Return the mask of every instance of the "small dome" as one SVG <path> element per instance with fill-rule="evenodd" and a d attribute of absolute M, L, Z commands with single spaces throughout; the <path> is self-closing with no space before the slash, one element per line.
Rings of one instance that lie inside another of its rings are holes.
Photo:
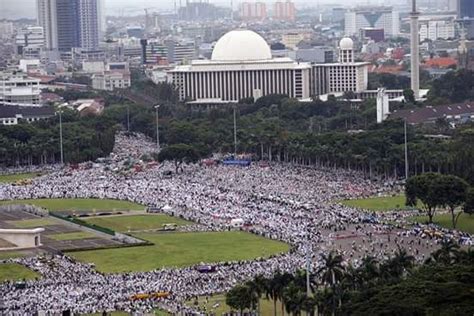
<path fill-rule="evenodd" d="M 347 38 L 342 38 L 339 44 L 339 48 L 343 50 L 352 50 L 354 46 L 354 44 L 353 39 L 345 37 Z"/>
<path fill-rule="evenodd" d="M 240 29 L 238 30 L 234 30 L 227 33 L 218 40 L 214 48 L 211 59 L 214 61 L 243 61 L 266 60 L 271 59 L 272 56 L 270 48 L 266 41 L 258 34 L 249 30 Z"/>

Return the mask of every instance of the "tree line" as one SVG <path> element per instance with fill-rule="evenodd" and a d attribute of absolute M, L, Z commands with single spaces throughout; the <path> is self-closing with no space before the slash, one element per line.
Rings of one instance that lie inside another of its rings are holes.
<path fill-rule="evenodd" d="M 260 275 L 242 284 L 238 284 L 226 294 L 226 303 L 238 316 L 245 312 L 261 316 L 259 302 L 264 298 L 273 301 L 273 314 L 277 315 L 278 308 L 281 307 L 281 311 L 296 316 L 306 313 L 310 315 L 472 315 L 474 311 L 472 286 L 474 279 L 474 252 L 472 248 L 462 250 L 456 243 L 445 241 L 439 250 L 435 251 L 422 265 L 416 265 L 414 257 L 407 254 L 404 249 L 399 248 L 393 256 L 386 260 L 379 260 L 370 256 L 364 257 L 358 267 L 346 263 L 341 255 L 333 251 L 322 256 L 322 265 L 315 271 L 310 273 L 309 294 L 307 288 L 306 271 L 301 270 L 293 274 L 278 272 L 268 278 Z"/>
<path fill-rule="evenodd" d="M 12 126 L 0 126 L 0 166 L 23 166 L 47 164 L 53 164 L 60 161 L 60 139 L 59 116 L 40 121 L 32 123 L 22 123 Z M 103 117 L 79 117 L 73 110 L 65 110 L 62 115 L 63 141 L 64 158 L 66 163 L 76 163 L 94 160 L 99 157 L 107 156 L 112 151 L 115 139 L 116 123 Z"/>

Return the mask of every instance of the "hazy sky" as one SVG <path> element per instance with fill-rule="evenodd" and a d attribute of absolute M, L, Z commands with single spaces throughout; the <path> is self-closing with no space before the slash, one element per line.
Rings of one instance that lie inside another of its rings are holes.
<path fill-rule="evenodd" d="M 105 0 L 106 12 L 110 15 L 117 15 L 121 14 L 122 10 L 125 15 L 134 15 L 143 13 L 143 8 L 150 8 L 154 10 L 172 10 L 174 6 L 174 0 Z M 31 18 L 35 18 L 35 6 L 36 0 L 0 0 L 0 19 L 15 19 L 24 17 Z M 314 5 L 317 3 L 326 3 L 355 4 L 356 2 L 377 4 L 390 2 L 389 1 L 373 0 L 353 0 L 349 1 L 345 0 L 294 0 L 294 2 L 300 5 Z M 231 0 L 210 0 L 211 3 L 215 3 L 224 6 L 230 6 Z M 238 4 L 244 0 L 233 0 L 235 9 L 238 5 Z M 271 3 L 276 0 L 262 0 Z M 187 0 L 180 0 L 184 4 Z M 175 1 L 179 4 L 179 0 Z"/>

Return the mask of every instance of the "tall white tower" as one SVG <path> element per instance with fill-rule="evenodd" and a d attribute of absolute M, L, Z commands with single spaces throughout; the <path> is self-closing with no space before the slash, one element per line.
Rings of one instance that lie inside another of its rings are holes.
<path fill-rule="evenodd" d="M 410 22 L 411 38 L 411 88 L 414 93 L 415 100 L 419 98 L 420 95 L 419 90 L 420 89 L 419 84 L 419 12 L 417 11 L 416 0 L 412 0 L 412 10 L 410 14 L 410 18 L 411 24 Z"/>

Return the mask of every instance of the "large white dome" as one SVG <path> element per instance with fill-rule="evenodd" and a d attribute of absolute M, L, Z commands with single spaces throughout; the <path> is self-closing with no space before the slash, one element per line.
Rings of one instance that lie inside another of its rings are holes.
<path fill-rule="evenodd" d="M 252 31 L 240 29 L 238 30 L 234 30 L 227 33 L 219 39 L 214 48 L 211 59 L 214 61 L 244 61 L 267 60 L 272 58 L 271 49 L 264 39 L 258 34 Z"/>
<path fill-rule="evenodd" d="M 354 47 L 354 43 L 352 39 L 347 37 L 346 38 L 342 38 L 339 44 L 340 49 L 345 50 L 352 50 Z"/>

